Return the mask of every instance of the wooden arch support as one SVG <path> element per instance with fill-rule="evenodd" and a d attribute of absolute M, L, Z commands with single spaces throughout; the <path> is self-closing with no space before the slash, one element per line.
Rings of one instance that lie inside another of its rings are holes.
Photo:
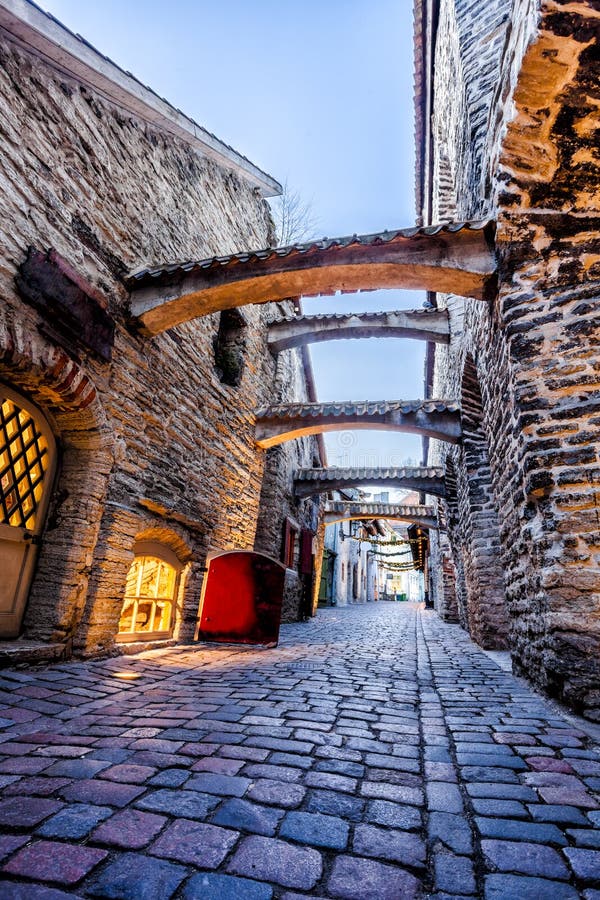
<path fill-rule="evenodd" d="M 361 468 L 342 468 L 330 467 L 325 468 L 300 469 L 295 473 L 294 488 L 296 496 L 302 498 L 332 491 L 338 491 L 363 485 L 373 485 L 393 489 L 404 489 L 425 493 L 433 496 L 444 497 L 446 492 L 444 474 L 444 470 L 440 467 Z"/>
<path fill-rule="evenodd" d="M 460 406 L 455 402 L 443 400 L 393 401 L 345 403 L 307 403 L 280 405 L 256 411 L 256 442 L 263 450 L 302 436 L 349 429 L 385 430 L 419 434 L 450 443 L 459 443 L 461 438 Z"/>
<path fill-rule="evenodd" d="M 393 521 L 402 521 L 420 525 L 425 528 L 438 529 L 438 522 L 433 507 L 422 505 L 415 506 L 411 505 L 376 503 L 365 503 L 350 501 L 329 501 L 323 505 L 323 520 L 325 524 L 332 524 L 336 522 L 379 519 Z"/>
<path fill-rule="evenodd" d="M 380 338 L 412 338 L 439 343 L 449 343 L 450 337 L 448 311 L 441 309 L 416 309 L 369 313 L 302 316 L 287 318 L 269 325 L 268 338 L 268 346 L 273 353 L 311 343 L 343 339 Z"/>
<path fill-rule="evenodd" d="M 484 300 L 494 295 L 496 281 L 496 259 L 494 249 L 494 223 L 474 222 L 405 229 L 369 235 L 330 239 L 289 247 L 263 250 L 163 266 L 137 272 L 128 278 L 131 314 L 148 334 L 156 334 L 191 319 L 225 309 L 295 297 L 387 288 L 398 288 L 444 292 Z"/>

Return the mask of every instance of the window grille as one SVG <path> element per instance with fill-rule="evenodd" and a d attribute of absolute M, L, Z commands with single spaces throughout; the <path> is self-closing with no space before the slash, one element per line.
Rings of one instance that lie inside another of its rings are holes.
<path fill-rule="evenodd" d="M 50 455 L 47 441 L 30 413 L 18 406 L 16 402 L 0 394 L 0 523 L 16 527 L 34 529 L 36 524 L 36 516 L 42 496 L 45 477 L 50 465 Z"/>
<path fill-rule="evenodd" d="M 136 554 L 127 576 L 124 599 L 119 623 L 117 639 L 120 642 L 143 638 L 165 638 L 171 635 L 173 627 L 173 610 L 178 588 L 181 564 L 175 555 L 166 548 L 152 542 L 144 543 L 139 542 L 134 550 Z"/>

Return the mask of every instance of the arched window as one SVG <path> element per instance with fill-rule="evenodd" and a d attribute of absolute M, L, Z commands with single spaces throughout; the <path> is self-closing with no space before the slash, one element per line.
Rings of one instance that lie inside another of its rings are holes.
<path fill-rule="evenodd" d="M 18 395 L 4 386 L 0 386 L 0 523 L 12 526 L 35 530 L 37 516 L 39 512 L 49 469 L 51 475 L 54 462 L 54 439 L 47 424 L 38 410 Z"/>
<path fill-rule="evenodd" d="M 120 643 L 140 639 L 157 639 L 170 637 L 173 629 L 174 607 L 177 595 L 182 564 L 173 551 L 163 545 L 153 542 L 138 542 L 134 548 L 135 557 L 127 576 L 124 601 L 121 613 L 117 638 Z"/>

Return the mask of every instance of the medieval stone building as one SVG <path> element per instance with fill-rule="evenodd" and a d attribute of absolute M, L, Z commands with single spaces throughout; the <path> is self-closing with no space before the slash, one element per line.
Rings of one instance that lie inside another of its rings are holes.
<path fill-rule="evenodd" d="M 427 345 L 426 394 L 461 401 L 463 437 L 460 446 L 426 440 L 427 461 L 445 468 L 446 498 L 437 501 L 448 532 L 432 533 L 432 588 L 438 610 L 448 620 L 460 620 L 483 647 L 510 647 L 517 670 L 593 719 L 600 719 L 600 526 L 599 509 L 600 297 L 599 12 L 595 0 L 515 0 L 438 0 L 416 0 L 417 93 L 417 203 L 422 222 L 483 220 L 497 259 L 497 284 L 484 301 L 443 293 L 429 294 L 433 306 L 448 312 L 450 343 Z"/>
<path fill-rule="evenodd" d="M 273 402 L 314 399 L 306 356 L 295 348 L 273 355 L 266 346 L 267 324 L 294 311 L 290 301 L 203 316 L 151 337 L 130 316 L 126 275 L 164 263 L 236 253 L 273 243 L 273 225 L 265 198 L 279 193 L 278 183 L 31 4 L 0 3 L 0 218 L 2 233 L 0 244 L 0 567 L 0 636 L 13 642 L 2 647 L 41 655 L 98 654 L 122 644 L 193 637 L 206 558 L 209 551 L 258 548 L 287 562 L 286 617 L 297 619 L 307 579 L 298 575 L 302 534 L 316 528 L 315 501 L 293 499 L 291 473 L 295 467 L 322 463 L 319 442 L 311 436 L 265 454 L 254 442 L 254 409 Z"/>

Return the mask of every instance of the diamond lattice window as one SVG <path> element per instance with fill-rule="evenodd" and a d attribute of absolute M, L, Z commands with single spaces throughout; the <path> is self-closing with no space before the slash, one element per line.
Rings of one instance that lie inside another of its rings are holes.
<path fill-rule="evenodd" d="M 42 496 L 44 485 L 44 479 L 50 464 L 48 443 L 30 413 L 21 408 L 10 399 L 0 396 L 0 523 L 11 526 L 34 529 L 36 524 L 36 515 Z"/>

